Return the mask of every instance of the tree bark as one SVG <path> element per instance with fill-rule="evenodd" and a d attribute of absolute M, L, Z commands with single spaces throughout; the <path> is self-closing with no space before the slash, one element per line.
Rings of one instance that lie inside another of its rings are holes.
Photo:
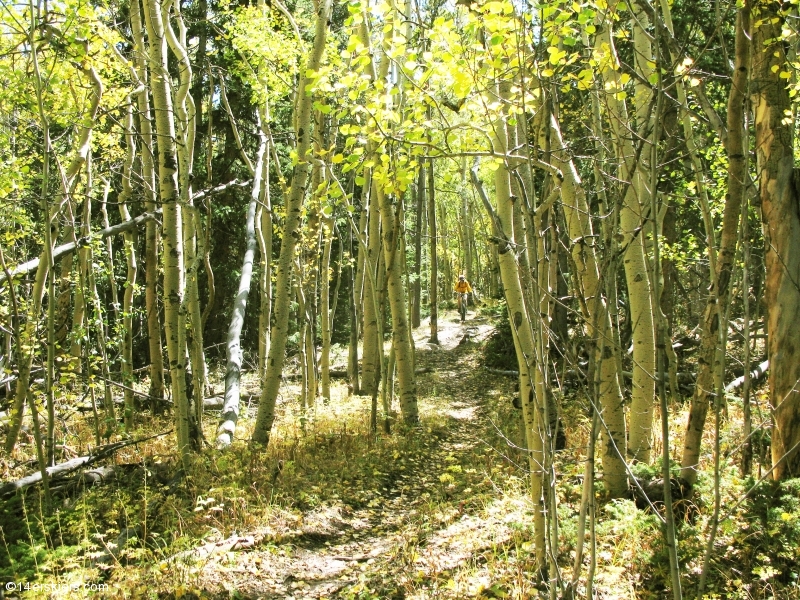
<path fill-rule="evenodd" d="M 800 176 L 794 167 L 793 152 L 793 121 L 786 118 L 791 106 L 785 79 L 780 75 L 788 69 L 781 34 L 782 16 L 778 2 L 762 1 L 753 4 L 754 29 L 753 38 L 753 86 L 755 113 L 755 145 L 757 154 L 761 204 L 765 239 L 766 291 L 770 400 L 774 410 L 774 423 L 771 447 L 774 479 L 778 480 L 800 476 L 800 389 L 800 361 L 798 343 L 800 336 L 800 291 L 797 283 L 800 278 Z"/>
<path fill-rule="evenodd" d="M 255 226 L 256 213 L 263 188 L 262 184 L 267 150 L 267 138 L 259 126 L 260 143 L 257 155 L 250 202 L 247 210 L 245 231 L 246 244 L 238 290 L 234 302 L 226 345 L 227 361 L 225 383 L 225 399 L 220 423 L 217 434 L 217 446 L 226 446 L 232 443 L 239 412 L 241 367 L 242 363 L 241 334 L 244 323 L 251 284 L 254 258 L 257 245 Z"/>
<path fill-rule="evenodd" d="M 596 49 L 607 54 L 600 72 L 607 91 L 605 101 L 618 159 L 617 172 L 625 190 L 620 215 L 624 266 L 630 307 L 633 350 L 633 376 L 631 393 L 629 454 L 636 460 L 649 462 L 652 443 L 652 427 L 655 392 L 654 380 L 655 368 L 655 334 L 643 230 L 646 220 L 644 212 L 649 205 L 649 163 L 641 158 L 633 144 L 632 131 L 646 132 L 648 128 L 647 119 L 650 94 L 641 87 L 637 87 L 636 109 L 637 122 L 635 127 L 629 116 L 627 106 L 621 95 L 623 87 L 617 55 L 614 47 L 611 16 L 598 26 Z M 652 52 L 641 27 L 634 25 L 634 43 L 644 65 L 651 59 Z M 639 13 L 639 19 L 645 19 L 644 13 Z"/>
<path fill-rule="evenodd" d="M 133 369 L 133 303 L 138 266 L 136 250 L 136 230 L 124 233 L 127 270 L 122 309 L 122 362 L 121 367 L 122 383 L 127 386 L 124 392 L 124 420 L 126 432 L 130 433 L 133 429 L 135 409 L 135 398 L 132 387 L 134 382 Z M 132 100 L 129 96 L 129 105 L 126 112 L 125 129 L 125 134 L 127 150 L 122 173 L 122 189 L 118 199 L 118 209 L 123 222 L 130 221 L 130 215 L 127 204 L 132 194 L 131 180 L 136 152 L 134 128 L 134 117 Z"/>
<path fill-rule="evenodd" d="M 430 325 L 430 343 L 439 344 L 438 332 L 438 237 L 434 182 L 434 163 L 432 158 L 427 165 L 427 198 L 429 241 L 429 268 L 430 272 L 429 291 Z"/>
<path fill-rule="evenodd" d="M 745 5 L 738 13 L 736 23 L 735 63 L 732 84 L 729 93 L 727 123 L 728 187 L 724 209 L 719 251 L 717 255 L 716 270 L 704 312 L 701 339 L 698 357 L 698 370 L 694 395 L 691 403 L 684 441 L 684 451 L 681 463 L 681 476 L 690 486 L 695 483 L 699 464 L 702 438 L 707 414 L 711 400 L 722 402 L 722 388 L 715 381 L 715 371 L 724 370 L 724 350 L 721 346 L 721 327 L 728 327 L 724 323 L 725 309 L 728 305 L 741 213 L 741 207 L 747 183 L 746 160 L 744 142 L 744 113 L 749 75 L 750 51 L 750 9 Z"/>
<path fill-rule="evenodd" d="M 190 415 L 186 391 L 186 336 L 183 306 L 185 288 L 183 224 L 179 205 L 180 193 L 178 182 L 178 161 L 176 145 L 175 119 L 167 60 L 167 42 L 162 14 L 162 4 L 160 0 L 144 0 L 144 11 L 150 45 L 149 50 L 150 84 L 152 92 L 157 137 L 159 188 L 164 224 L 163 245 L 165 325 L 178 451 L 184 465 L 188 460 L 191 452 L 190 429 Z"/>
<path fill-rule="evenodd" d="M 139 0 L 132 0 L 130 4 L 131 29 L 134 45 L 134 66 L 142 86 L 137 96 L 139 126 L 142 142 L 141 162 L 143 195 L 145 199 L 145 210 L 150 213 L 156 212 L 156 180 L 154 158 L 156 156 L 150 100 L 146 83 L 148 82 L 147 55 Z M 150 367 L 150 385 L 149 396 L 156 398 L 163 398 L 165 394 L 163 354 L 157 290 L 158 282 L 158 242 L 159 228 L 155 220 L 147 223 L 145 235 L 145 258 L 144 262 L 145 282 L 145 307 L 147 319 L 147 330 Z"/>
<path fill-rule="evenodd" d="M 311 123 L 312 93 L 301 93 L 297 95 L 296 116 L 296 149 L 298 161 L 294 168 L 290 192 L 286 200 L 286 216 L 280 254 L 278 261 L 274 306 L 275 322 L 271 332 L 270 350 L 267 363 L 267 375 L 262 387 L 262 394 L 252 439 L 254 443 L 264 445 L 268 443 L 271 429 L 275 418 L 275 407 L 280 385 L 285 357 L 285 348 L 288 334 L 294 255 L 299 236 L 300 214 L 308 180 L 310 168 L 307 155 L 311 144 L 310 127 Z M 314 42 L 305 68 L 306 72 L 316 72 L 320 67 L 325 45 L 332 0 L 321 0 L 317 13 Z M 300 79 L 298 90 L 305 90 L 309 78 L 304 74 Z"/>

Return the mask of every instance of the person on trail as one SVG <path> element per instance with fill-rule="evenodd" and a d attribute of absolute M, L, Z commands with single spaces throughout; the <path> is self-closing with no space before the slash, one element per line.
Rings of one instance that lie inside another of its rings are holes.
<path fill-rule="evenodd" d="M 459 314 L 462 315 L 461 319 L 462 323 L 465 319 L 465 312 L 461 314 L 462 295 L 466 293 L 472 293 L 472 289 L 469 283 L 466 279 L 464 275 L 460 275 L 458 281 L 455 286 L 455 291 L 457 295 L 458 308 Z"/>

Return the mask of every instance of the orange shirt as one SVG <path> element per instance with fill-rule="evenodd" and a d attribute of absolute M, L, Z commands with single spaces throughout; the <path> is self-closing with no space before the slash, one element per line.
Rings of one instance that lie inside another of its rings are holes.
<path fill-rule="evenodd" d="M 464 293 L 471 293 L 472 289 L 469 283 L 465 280 L 460 280 L 456 283 L 455 290 L 458 294 Z"/>

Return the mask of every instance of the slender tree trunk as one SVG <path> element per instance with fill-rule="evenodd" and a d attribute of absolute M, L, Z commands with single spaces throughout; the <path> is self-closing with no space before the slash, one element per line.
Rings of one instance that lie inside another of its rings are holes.
<path fill-rule="evenodd" d="M 334 221 L 331 207 L 331 215 L 323 217 L 323 245 L 322 262 L 320 268 L 321 283 L 320 298 L 320 313 L 322 345 L 321 349 L 320 366 L 321 390 L 324 401 L 329 402 L 331 398 L 330 381 L 330 361 L 332 322 L 333 316 L 330 304 L 330 268 L 331 256 L 334 233 Z"/>
<path fill-rule="evenodd" d="M 202 431 L 200 425 L 202 418 L 202 402 L 207 382 L 198 281 L 199 266 L 204 254 L 197 235 L 201 229 L 192 198 L 192 178 L 196 132 L 195 105 L 191 93 L 193 71 L 187 50 L 187 31 L 180 9 L 180 3 L 169 0 L 163 5 L 162 12 L 168 44 L 179 64 L 180 83 L 175 95 L 175 112 L 178 136 L 176 148 L 179 168 L 178 172 L 179 194 L 181 201 L 181 214 L 183 225 L 183 235 L 185 286 L 184 305 L 180 311 L 187 316 L 190 329 L 189 348 L 192 367 L 193 386 L 191 418 L 195 425 L 190 425 L 190 436 L 195 447 L 199 447 Z M 174 18 L 178 27 L 178 35 L 174 31 L 170 21 L 170 12 L 174 12 Z"/>
<path fill-rule="evenodd" d="M 183 223 L 179 203 L 181 195 L 178 185 L 178 161 L 176 145 L 175 117 L 173 109 L 172 93 L 167 62 L 167 43 L 161 9 L 161 0 L 145 0 L 144 10 L 149 42 L 150 83 L 152 92 L 157 138 L 160 201 L 162 205 L 164 232 L 163 236 L 164 250 L 163 254 L 165 322 L 173 404 L 175 409 L 175 425 L 178 449 L 182 462 L 187 463 L 191 452 L 190 429 L 190 415 L 187 397 L 185 376 L 186 346 L 185 316 L 182 310 L 185 290 L 184 269 Z"/>
<path fill-rule="evenodd" d="M 743 329 L 744 353 L 743 361 L 744 371 L 744 379 L 741 392 L 743 409 L 742 422 L 742 432 L 743 444 L 741 456 L 741 473 L 743 477 L 749 477 L 752 472 L 752 466 L 753 448 L 751 436 L 752 430 L 751 404 L 750 400 L 751 386 L 751 340 L 750 321 L 751 317 L 750 300 L 750 264 L 751 260 L 750 247 L 749 208 L 746 196 L 742 206 L 742 259 L 743 267 L 742 271 Z M 747 134 L 747 124 L 744 130 Z M 749 147 L 746 141 L 745 147 Z"/>
<path fill-rule="evenodd" d="M 582 312 L 596 352 L 602 352 L 596 358 L 599 368 L 599 392 L 600 406 L 596 407 L 600 415 L 602 442 L 601 458 L 603 466 L 605 484 L 611 497 L 622 497 L 628 493 L 628 481 L 625 461 L 626 451 L 626 433 L 622 396 L 618 376 L 618 365 L 616 355 L 609 341 L 613 340 L 610 315 L 602 294 L 603 288 L 597 259 L 593 246 L 581 240 L 591 239 L 594 235 L 590 219 L 590 213 L 582 183 L 571 158 L 562 150 L 565 146 L 558 121 L 553 114 L 551 122 L 552 147 L 559 149 L 553 152 L 554 165 L 560 169 L 564 178 L 561 185 L 562 204 L 570 240 L 579 240 L 571 246 L 572 261 L 575 266 L 575 286 L 582 302 Z"/>
<path fill-rule="evenodd" d="M 392 347 L 395 353 L 398 383 L 398 393 L 403 420 L 408 424 L 415 424 L 418 420 L 415 373 L 412 346 L 413 342 L 407 320 L 405 296 L 402 279 L 402 271 L 400 263 L 405 257 L 400 255 L 400 216 L 402 212 L 402 198 L 398 198 L 398 207 L 394 209 L 389 198 L 378 186 L 373 184 L 373 191 L 378 197 L 383 225 L 382 230 L 382 239 L 386 268 L 387 292 L 392 319 Z"/>
<path fill-rule="evenodd" d="M 131 433 L 134 424 L 135 406 L 133 364 L 133 342 L 134 296 L 138 267 L 136 249 L 137 231 L 133 230 L 124 234 L 125 252 L 127 269 L 122 308 L 122 359 L 121 366 L 122 382 L 126 387 L 124 391 L 124 420 L 126 432 Z M 134 126 L 133 100 L 129 96 L 129 103 L 126 113 L 125 127 L 126 149 L 126 157 L 123 165 L 122 180 L 122 189 L 118 199 L 118 211 L 123 222 L 131 219 L 127 204 L 131 197 L 133 189 L 131 183 L 133 168 L 136 152 Z"/>
<path fill-rule="evenodd" d="M 163 398 L 165 393 L 164 380 L 164 370 L 157 288 L 158 284 L 158 225 L 154 220 L 146 224 L 144 269 L 145 275 L 145 307 L 147 319 L 147 331 L 150 366 L 150 387 L 148 395 L 154 398 Z M 141 160 L 143 193 L 146 211 L 151 212 L 156 211 L 155 147 L 150 103 L 147 86 L 143 86 L 137 97 L 139 126 L 142 142 Z M 146 65 L 147 52 L 145 46 L 140 4 L 139 0 L 132 0 L 130 7 L 131 28 L 134 44 L 134 65 L 140 82 L 144 84 L 149 80 Z"/>
<path fill-rule="evenodd" d="M 421 286 L 422 264 L 422 240 L 423 212 L 425 209 L 425 189 L 424 168 L 420 166 L 418 172 L 417 181 L 415 189 L 416 211 L 414 248 L 415 254 L 412 288 L 411 292 L 412 296 L 411 324 L 413 329 L 419 327 L 421 323 Z"/>
<path fill-rule="evenodd" d="M 547 555 L 545 540 L 546 531 L 545 508 L 543 501 L 544 466 L 544 437 L 537 417 L 540 413 L 540 401 L 532 386 L 532 379 L 535 368 L 535 343 L 517 263 L 514 254 L 515 243 L 513 221 L 513 208 L 509 170 L 504 164 L 495 171 L 496 210 L 491 206 L 478 177 L 478 166 L 477 161 L 471 175 L 473 183 L 493 220 L 494 236 L 498 245 L 498 254 L 503 287 L 505 292 L 520 376 L 520 394 L 530 474 L 531 497 L 534 515 L 534 531 L 537 571 L 541 571 L 546 563 Z M 494 150 L 499 156 L 507 153 L 506 125 L 502 120 L 495 129 Z M 508 84 L 503 82 L 504 88 L 500 93 L 503 98 L 508 92 Z"/>
<path fill-rule="evenodd" d="M 207 294 L 206 305 L 201 316 L 201 328 L 204 333 L 207 321 L 215 307 L 216 297 L 216 290 L 214 273 L 211 262 L 212 205 L 210 198 L 206 202 L 206 215 L 204 227 L 202 228 L 204 255 L 203 257 L 208 291 Z M 212 166 L 214 149 L 213 138 L 213 111 L 209 110 L 207 114 L 207 138 L 206 161 L 206 184 L 208 188 L 212 188 L 213 174 Z M 211 70 L 209 67 L 209 98 L 213 98 L 215 91 L 215 86 Z M 265 206 L 263 210 L 268 210 L 269 206 Z M 267 119 L 262 119 L 262 123 Z"/>
<path fill-rule="evenodd" d="M 800 293 L 796 284 L 800 279 L 800 178 L 793 159 L 793 122 L 784 118 L 791 106 L 785 80 L 780 74 L 788 69 L 781 36 L 782 16 L 777 2 L 761 1 L 753 4 L 754 29 L 753 36 L 753 90 L 755 109 L 755 136 L 765 241 L 767 327 L 769 368 L 769 388 L 774 422 L 771 447 L 774 479 L 782 479 L 800 476 L 800 389 L 800 362 L 798 358 L 797 341 L 800 337 Z"/>
<path fill-rule="evenodd" d="M 260 259 L 260 277 L 259 282 L 260 300 L 259 323 L 259 348 L 258 352 L 259 362 L 259 382 L 263 382 L 266 376 L 266 363 L 269 350 L 271 319 L 272 297 L 271 281 L 272 263 L 273 221 L 270 188 L 270 153 L 266 151 L 264 158 L 262 189 L 260 193 L 262 199 L 256 217 L 256 234 L 259 245 Z M 260 107 L 259 112 L 262 123 L 268 123 L 266 107 Z"/>
<path fill-rule="evenodd" d="M 245 229 L 246 233 L 246 244 L 238 290 L 234 302 L 231 320 L 229 327 L 226 347 L 227 353 L 227 362 L 225 382 L 225 395 L 221 419 L 217 434 L 217 446 L 227 446 L 232 443 L 239 414 L 240 384 L 242 361 L 241 336 L 251 284 L 254 258 L 257 245 L 255 228 L 256 214 L 262 192 L 264 188 L 262 184 L 267 153 L 267 137 L 259 126 L 260 143 L 256 160 L 250 201 L 247 212 Z"/>
<path fill-rule="evenodd" d="M 353 276 L 351 319 L 351 331 L 348 355 L 348 363 L 350 371 L 350 382 L 354 394 L 361 394 L 361 386 L 359 372 L 358 344 L 361 332 L 364 328 L 362 324 L 366 318 L 367 291 L 365 281 L 366 255 L 366 246 L 361 244 L 359 239 L 366 236 L 368 214 L 362 210 L 357 231 L 350 228 L 350 246 L 351 256 L 355 256 L 356 260 L 351 269 Z M 369 184 L 367 174 L 365 174 L 365 186 Z M 358 248 L 357 253 L 354 249 L 354 243 Z"/>
<path fill-rule="evenodd" d="M 619 180 L 626 186 L 620 215 L 623 255 L 631 317 L 633 352 L 633 374 L 630 416 L 630 438 L 629 453 L 634 459 L 649 463 L 652 441 L 652 427 L 655 391 L 654 381 L 655 367 L 655 334 L 644 235 L 640 234 L 646 220 L 645 211 L 649 205 L 648 173 L 651 166 L 639 157 L 631 137 L 633 128 L 626 104 L 619 94 L 623 87 L 616 52 L 614 48 L 611 16 L 598 26 L 596 46 L 609 54 L 608 60 L 600 70 L 607 93 L 605 99 L 617 154 Z M 652 58 L 652 51 L 641 27 L 634 25 L 634 45 L 641 60 L 637 60 L 638 70 L 646 72 L 645 66 Z M 637 126 L 640 133 L 648 130 L 649 92 L 638 85 L 636 103 Z M 638 20 L 647 19 L 641 11 L 637 16 Z"/>
<path fill-rule="evenodd" d="M 289 195 L 286 200 L 286 216 L 280 254 L 277 267 L 277 276 L 274 307 L 275 323 L 271 333 L 270 351 L 267 363 L 267 376 L 262 386 L 262 394 L 253 435 L 253 442 L 264 445 L 268 443 L 271 429 L 275 418 L 275 407 L 281 380 L 281 375 L 285 358 L 285 348 L 288 335 L 289 316 L 292 285 L 292 270 L 300 223 L 300 213 L 310 169 L 307 157 L 311 142 L 310 134 L 312 94 L 298 94 L 295 115 L 298 162 L 295 166 Z M 316 72 L 320 66 L 325 47 L 331 4 L 331 0 L 322 0 L 317 11 L 315 36 L 305 72 Z M 300 79 L 298 90 L 305 90 L 308 80 L 305 74 Z"/>
<path fill-rule="evenodd" d="M 631 242 L 623 258 L 632 316 L 633 350 L 633 370 L 628 452 L 631 457 L 645 463 L 651 462 L 653 420 L 655 403 L 656 345 L 655 318 L 650 278 L 645 236 L 640 232 Z M 655 222 L 656 217 L 650 209 L 655 191 L 651 185 L 652 173 L 657 167 L 650 159 L 650 148 L 659 142 L 654 137 L 651 117 L 653 93 L 652 88 L 638 79 L 635 85 L 634 105 L 636 126 L 640 132 L 649 132 L 644 144 L 638 164 L 628 166 L 623 181 L 633 180 L 632 185 L 628 187 L 624 206 L 620 214 L 620 223 L 624 234 L 644 228 L 648 220 Z M 644 11 L 634 11 L 632 22 L 636 71 L 648 82 L 654 75 L 654 62 L 650 33 L 646 31 L 649 21 Z M 634 151 L 631 143 L 629 151 Z"/>
<path fill-rule="evenodd" d="M 430 343 L 439 344 L 438 333 L 438 240 L 434 180 L 434 164 L 432 158 L 427 166 L 427 192 L 429 239 L 429 269 L 430 273 L 429 290 L 430 322 Z"/>
<path fill-rule="evenodd" d="M 380 379 L 380 366 L 378 362 L 383 352 L 382 348 L 383 340 L 378 340 L 378 320 L 380 316 L 374 303 L 370 300 L 378 291 L 373 287 L 378 280 L 379 272 L 372 270 L 372 277 L 364 277 L 363 332 L 362 367 L 361 390 L 363 394 L 373 396 L 376 392 Z M 364 269 L 375 269 L 379 263 L 380 247 L 380 231 L 381 227 L 378 201 L 371 189 L 368 193 L 368 223 L 367 246 Z M 371 186 L 371 177 L 365 177 Z"/>
<path fill-rule="evenodd" d="M 747 184 L 746 162 L 744 142 L 744 113 L 749 75 L 750 51 L 750 9 L 746 6 L 739 10 L 736 22 L 736 43 L 734 73 L 728 101 L 728 133 L 726 149 L 729 161 L 728 181 L 719 251 L 717 256 L 715 277 L 710 290 L 704 314 L 698 360 L 698 373 L 685 434 L 681 476 L 690 485 L 695 484 L 700 456 L 701 444 L 707 413 L 711 400 L 722 401 L 717 395 L 717 386 L 715 382 L 715 371 L 724 368 L 719 364 L 724 358 L 724 350 L 721 346 L 721 327 L 728 327 L 723 321 L 730 294 L 730 283 L 736 250 L 742 202 Z"/>

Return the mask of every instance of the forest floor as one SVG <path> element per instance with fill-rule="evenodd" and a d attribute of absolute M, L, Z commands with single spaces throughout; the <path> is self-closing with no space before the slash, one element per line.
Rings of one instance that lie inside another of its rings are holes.
<path fill-rule="evenodd" d="M 245 378 L 241 416 L 233 445 L 225 450 L 207 446 L 179 476 L 172 435 L 151 435 L 171 431 L 172 416 L 145 415 L 132 437 L 149 441 L 120 449 L 93 485 L 84 478 L 56 492 L 57 510 L 46 512 L 40 486 L 0 502 L 0 580 L 78 586 L 70 591 L 25 592 L 22 597 L 121 598 L 410 600 L 484 598 L 534 599 L 547 597 L 536 574 L 525 455 L 519 448 L 520 412 L 512 406 L 517 381 L 485 366 L 510 348 L 499 307 L 470 315 L 463 325 L 453 310 L 439 312 L 439 345 L 430 344 L 428 322 L 414 332 L 420 421 L 414 428 L 393 420 L 391 434 L 370 432 L 371 397 L 349 395 L 344 380 L 335 380 L 331 400 L 304 411 L 298 406 L 299 382 L 288 376 L 282 388 L 269 447 L 256 450 L 249 442 L 255 415 L 258 383 L 253 372 Z M 725 510 L 711 557 L 707 599 L 794 600 L 800 595 L 800 480 L 758 486 L 737 474 L 736 453 L 741 435 L 733 415 L 721 431 L 720 501 Z M 594 489 L 598 500 L 593 598 L 659 600 L 669 596 L 669 566 L 659 516 L 629 499 L 605 499 L 601 471 Z M 571 581 L 589 421 L 581 392 L 564 386 L 560 402 L 567 446 L 555 456 L 560 580 Z M 687 591 L 696 589 L 712 515 L 714 474 L 710 433 L 694 500 L 681 514 L 679 526 L 681 565 Z M 85 454 L 94 441 L 92 414 L 76 414 L 64 439 L 74 456 Z M 13 477 L 32 468 L 32 440 L 24 438 Z M 672 449 L 679 448 L 686 404 L 672 418 Z M 208 412 L 203 426 L 207 439 L 213 440 L 219 415 Z M 658 464 L 634 467 L 637 477 L 658 478 Z M 586 556 L 576 592 L 585 596 Z M 102 594 L 79 586 L 93 582 L 107 586 Z M 333 367 L 342 368 L 347 353 L 339 348 Z M 756 407 L 765 405 L 765 394 L 759 391 Z M 730 397 L 731 415 L 741 407 Z M 17 596 L 0 588 L 0 599 Z M 761 448 L 761 465 L 769 454 Z"/>
<path fill-rule="evenodd" d="M 512 507 L 502 499 L 506 482 L 493 482 L 501 470 L 491 466 L 509 452 L 498 424 L 492 419 L 497 401 L 509 403 L 514 380 L 491 374 L 481 367 L 479 349 L 494 328 L 487 318 L 470 313 L 466 323 L 460 323 L 455 312 L 447 311 L 439 319 L 439 345 L 430 344 L 428 322 L 414 332 L 418 367 L 431 372 L 419 374 L 421 425 L 400 435 L 418 439 L 405 448 L 400 444 L 369 487 L 359 484 L 361 498 L 355 502 L 335 498 L 323 500 L 306 510 L 275 516 L 279 529 L 283 520 L 290 521 L 290 530 L 276 540 L 275 529 L 245 532 L 186 554 L 196 574 L 188 588 L 227 598 L 233 592 L 244 598 L 387 598 L 470 597 L 501 597 L 508 594 L 489 571 L 484 553 L 507 553 L 517 530 L 525 528 L 527 506 L 516 501 Z M 521 568 L 519 586 L 528 587 Z M 512 596 L 527 597 L 521 588 Z M 479 471 L 473 466 L 477 463 L 489 466 Z"/>

